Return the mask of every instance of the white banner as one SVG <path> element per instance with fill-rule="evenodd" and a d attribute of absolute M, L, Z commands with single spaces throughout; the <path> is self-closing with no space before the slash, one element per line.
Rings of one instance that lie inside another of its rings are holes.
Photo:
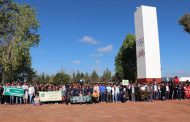
<path fill-rule="evenodd" d="M 129 85 L 129 80 L 122 80 L 122 85 Z"/>
<path fill-rule="evenodd" d="M 53 101 L 62 101 L 62 92 L 60 91 L 51 91 L 47 92 L 39 92 L 40 101 L 42 102 Z"/>

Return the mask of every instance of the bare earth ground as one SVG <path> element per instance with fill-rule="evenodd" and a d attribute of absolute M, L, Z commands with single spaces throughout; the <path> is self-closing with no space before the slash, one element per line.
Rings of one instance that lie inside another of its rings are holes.
<path fill-rule="evenodd" d="M 138 122 L 158 122 L 156 121 L 165 122 L 190 122 L 190 100 L 178 101 L 169 101 L 147 102 L 138 102 L 116 103 L 107 103 L 87 105 L 75 105 L 55 104 L 38 106 L 28 105 L 0 105 L 0 122 Z"/>

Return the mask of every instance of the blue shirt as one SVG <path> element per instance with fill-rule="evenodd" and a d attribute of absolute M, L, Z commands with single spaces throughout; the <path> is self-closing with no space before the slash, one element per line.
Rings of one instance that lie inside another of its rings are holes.
<path fill-rule="evenodd" d="M 99 88 L 101 93 L 104 92 L 106 92 L 106 89 L 104 85 L 101 85 Z"/>

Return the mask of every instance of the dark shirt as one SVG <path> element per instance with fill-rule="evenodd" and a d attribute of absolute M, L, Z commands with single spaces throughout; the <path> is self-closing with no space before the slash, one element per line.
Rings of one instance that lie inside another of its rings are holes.
<path fill-rule="evenodd" d="M 166 91 L 166 87 L 164 86 L 162 86 L 161 89 L 161 94 L 164 95 L 165 95 Z"/>
<path fill-rule="evenodd" d="M 0 97 L 3 93 L 3 87 L 1 87 L 0 90 Z"/>

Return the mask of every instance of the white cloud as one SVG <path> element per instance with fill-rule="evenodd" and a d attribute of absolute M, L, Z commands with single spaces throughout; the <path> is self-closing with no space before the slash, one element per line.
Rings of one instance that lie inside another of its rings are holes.
<path fill-rule="evenodd" d="M 76 60 L 71 63 L 75 64 L 79 64 L 82 63 L 78 60 Z"/>
<path fill-rule="evenodd" d="M 95 40 L 93 37 L 89 36 L 84 36 L 81 38 L 81 42 L 93 45 L 95 45 L 99 43 L 99 41 Z"/>
<path fill-rule="evenodd" d="M 107 53 L 112 52 L 113 48 L 113 46 L 111 45 L 107 45 L 109 46 L 102 47 L 97 49 L 98 52 L 101 53 Z"/>

